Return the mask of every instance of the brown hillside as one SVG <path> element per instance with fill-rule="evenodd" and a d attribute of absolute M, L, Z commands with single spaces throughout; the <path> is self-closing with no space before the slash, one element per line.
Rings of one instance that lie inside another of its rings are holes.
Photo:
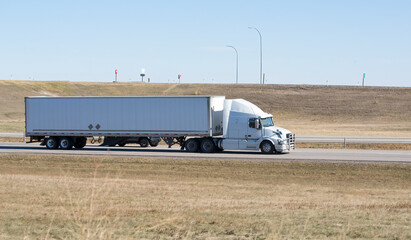
<path fill-rule="evenodd" d="M 24 131 L 24 96 L 146 96 L 151 95 L 155 96 L 176 95 L 223 95 L 229 98 L 243 98 L 256 104 L 265 111 L 273 114 L 277 123 L 301 135 L 347 135 L 387 136 L 411 136 L 411 88 L 375 87 L 327 86 L 295 85 L 247 85 L 241 84 L 237 85 L 215 84 L 168 84 L 112 83 L 56 82 L 24 81 L 0 81 L 0 131 Z"/>

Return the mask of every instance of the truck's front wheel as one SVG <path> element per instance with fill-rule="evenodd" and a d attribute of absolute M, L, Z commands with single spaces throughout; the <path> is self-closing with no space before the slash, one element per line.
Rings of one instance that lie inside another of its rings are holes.
<path fill-rule="evenodd" d="M 273 153 L 274 151 L 274 147 L 272 143 L 268 141 L 263 141 L 260 146 L 261 150 L 261 152 L 266 154 Z"/>
<path fill-rule="evenodd" d="M 48 149 L 57 149 L 59 146 L 58 139 L 55 137 L 50 137 L 45 140 L 45 144 Z"/>

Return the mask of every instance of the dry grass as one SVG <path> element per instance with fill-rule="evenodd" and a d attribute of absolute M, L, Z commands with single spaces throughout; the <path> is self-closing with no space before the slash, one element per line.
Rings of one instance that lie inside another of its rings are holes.
<path fill-rule="evenodd" d="M 253 85 L 241 84 L 237 85 L 215 84 L 173 84 L 101 83 L 13 81 L 0 81 L 0 131 L 23 131 L 24 125 L 24 96 L 85 96 L 89 95 L 98 96 L 133 96 L 140 95 L 144 96 L 151 95 L 155 96 L 174 95 L 224 95 L 228 98 L 244 98 L 258 105 L 265 111 L 273 114 L 278 125 L 287 128 L 300 135 L 349 136 L 390 136 L 407 137 L 411 136 L 411 107 L 409 103 L 411 99 L 411 88 L 373 87 L 317 86 L 295 85 Z"/>
<path fill-rule="evenodd" d="M 43 239 L 108 239 L 112 238 L 131 239 L 271 239 L 345 239 L 349 238 L 368 239 L 411 239 L 411 214 L 411 166 L 388 164 L 350 164 L 269 162 L 122 158 L 0 155 L 0 239 L 28 238 Z"/>

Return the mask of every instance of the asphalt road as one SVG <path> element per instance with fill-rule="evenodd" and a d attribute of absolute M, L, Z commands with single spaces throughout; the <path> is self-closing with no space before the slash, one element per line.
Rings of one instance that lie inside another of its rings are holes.
<path fill-rule="evenodd" d="M 402 163 L 411 164 L 411 151 L 372 150 L 331 149 L 297 149 L 287 154 L 264 154 L 254 151 L 227 151 L 209 154 L 203 153 L 190 153 L 180 150 L 178 146 L 173 147 L 170 149 L 165 146 L 142 148 L 136 145 L 132 145 L 123 147 L 103 147 L 96 145 L 88 145 L 83 149 L 61 150 L 50 150 L 38 143 L 0 143 L 0 154 L 41 154 L 70 155 L 103 156 L 143 157 L 156 158 L 187 158 L 210 159 L 220 160 L 224 159 L 231 160 L 273 161 L 302 161 L 325 162 L 344 162 L 365 163 L 369 162 L 384 163 Z"/>
<path fill-rule="evenodd" d="M 366 137 L 360 136 L 362 137 L 356 136 L 357 137 L 351 136 L 302 136 L 296 135 L 296 142 L 302 142 L 325 143 L 344 143 L 344 141 L 347 143 L 398 143 L 411 144 L 411 137 Z M 0 137 L 11 138 L 23 138 L 24 134 L 23 132 L 0 132 Z"/>

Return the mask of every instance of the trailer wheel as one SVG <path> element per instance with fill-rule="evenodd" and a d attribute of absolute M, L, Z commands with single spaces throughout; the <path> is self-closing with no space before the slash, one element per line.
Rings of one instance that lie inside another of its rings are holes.
<path fill-rule="evenodd" d="M 199 148 L 199 141 L 196 139 L 190 138 L 192 139 L 190 139 L 185 142 L 185 145 L 186 151 L 191 152 L 197 152 Z"/>
<path fill-rule="evenodd" d="M 214 143 L 212 139 L 206 138 L 201 141 L 201 148 L 202 152 L 206 153 L 210 153 L 215 152 L 215 148 L 216 148 Z"/>
<path fill-rule="evenodd" d="M 73 139 L 69 137 L 64 137 L 60 139 L 60 148 L 64 150 L 68 150 L 72 149 L 73 145 Z"/>
<path fill-rule="evenodd" d="M 273 144 L 269 141 L 263 141 L 260 146 L 261 150 L 262 153 L 269 154 L 273 153 L 275 149 L 274 148 Z"/>
<path fill-rule="evenodd" d="M 45 140 L 45 144 L 48 149 L 57 149 L 59 146 L 58 138 L 54 137 L 50 137 Z"/>
<path fill-rule="evenodd" d="M 81 149 L 82 148 L 85 146 L 86 146 L 87 142 L 87 138 L 85 137 L 81 137 L 77 138 L 74 144 L 74 147 L 77 148 Z"/>
<path fill-rule="evenodd" d="M 155 147 L 158 146 L 159 142 L 160 141 L 151 141 L 150 139 L 149 143 L 151 147 Z"/>
<path fill-rule="evenodd" d="M 121 147 L 124 147 L 126 145 L 125 141 L 124 143 L 121 143 L 117 144 Z"/>
<path fill-rule="evenodd" d="M 148 147 L 149 143 L 149 142 L 148 138 L 142 137 L 144 138 L 140 138 L 139 143 L 141 147 Z"/>

